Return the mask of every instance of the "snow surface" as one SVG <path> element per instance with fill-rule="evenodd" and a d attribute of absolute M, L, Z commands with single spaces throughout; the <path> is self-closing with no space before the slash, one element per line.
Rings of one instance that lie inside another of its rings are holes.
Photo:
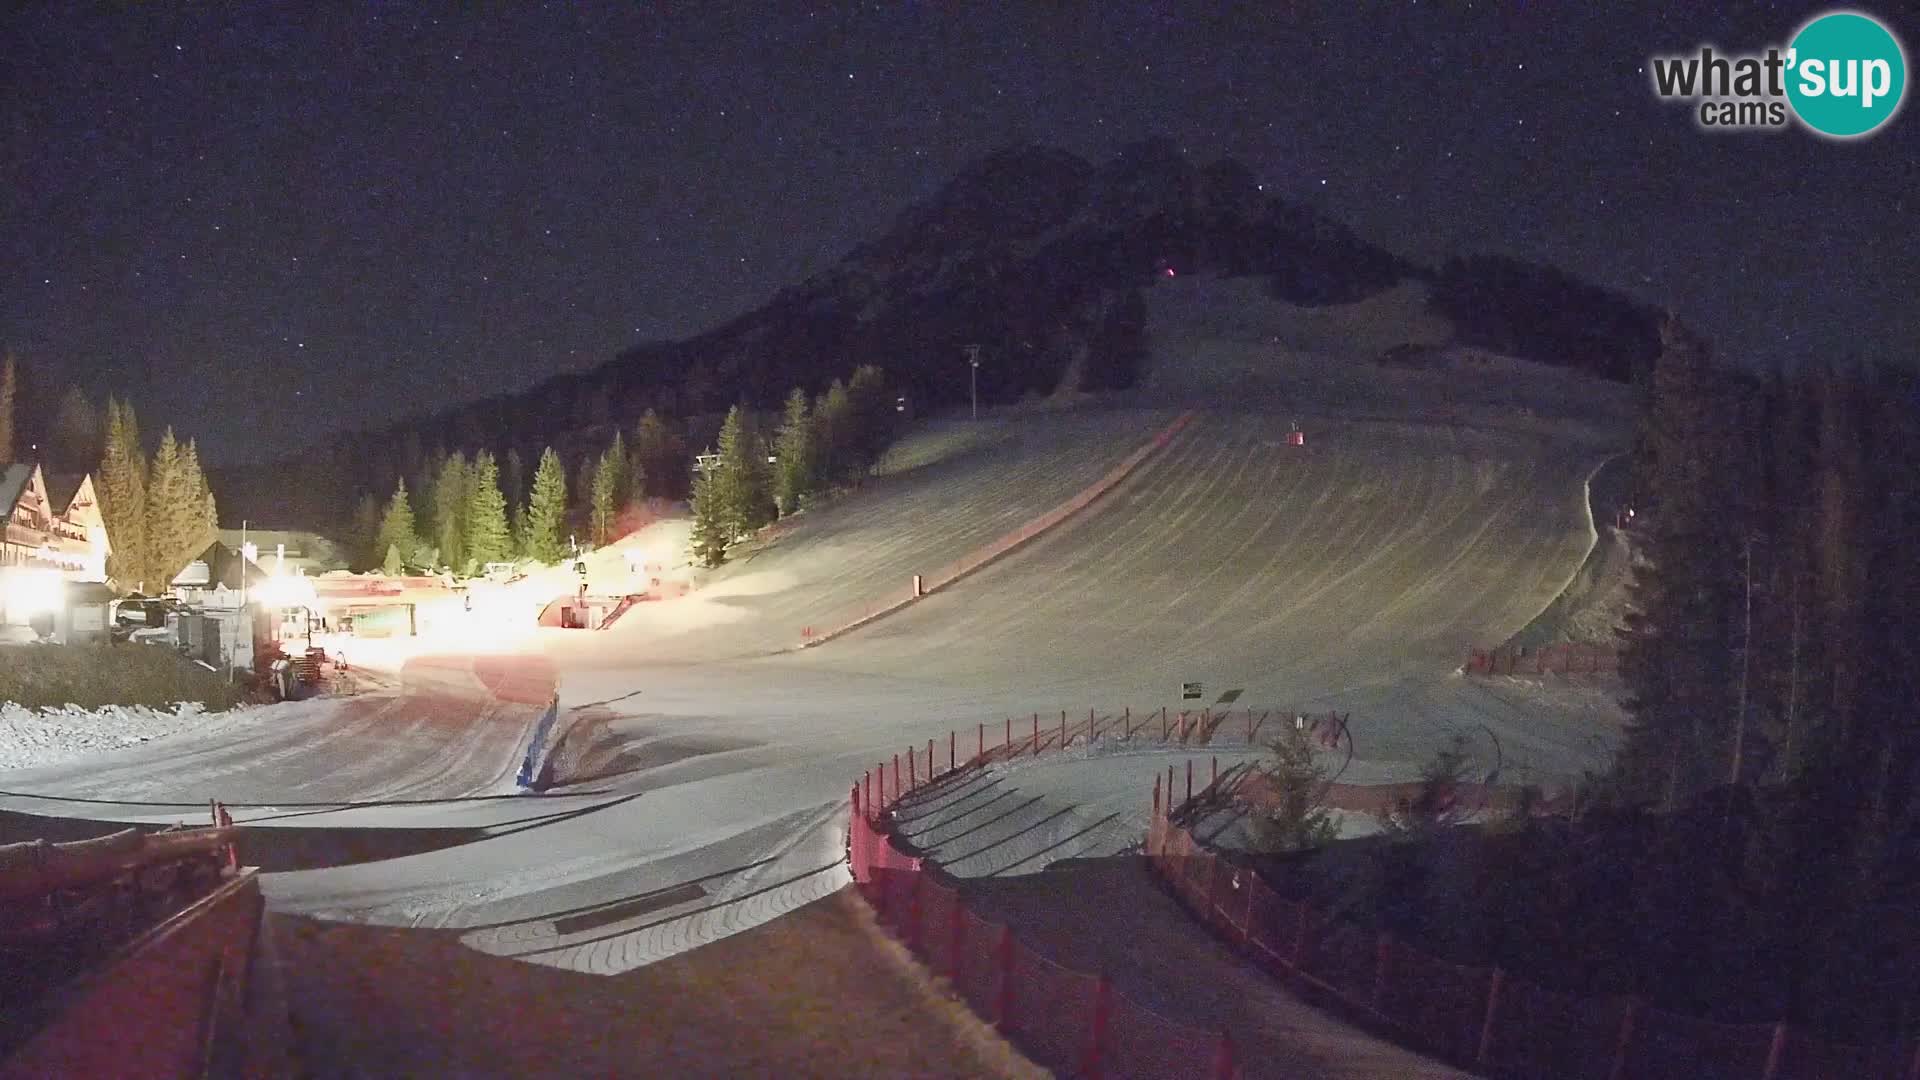
<path fill-rule="evenodd" d="M 10 703 L 0 703 L 0 771 L 65 763 L 182 734 L 208 735 L 226 733 L 237 727 L 281 722 L 326 707 L 325 703 L 303 702 L 237 708 L 226 712 L 210 713 L 200 703 L 181 703 L 169 710 L 139 706 L 108 706 L 90 710 L 73 706 L 34 710 Z"/>
<path fill-rule="evenodd" d="M 1606 684 L 1494 684 L 1458 675 L 1468 648 L 1501 642 L 1540 613 L 1573 576 L 1594 542 L 1582 482 L 1626 437 L 1627 393 L 1568 374 L 1451 351 L 1446 371 L 1384 370 L 1371 359 L 1391 344 L 1445 339 L 1410 288 L 1342 308 L 1302 309 L 1264 299 L 1259 282 L 1180 282 L 1152 290 L 1153 375 L 1142 390 L 1072 408 L 1022 408 L 923 423 L 858 491 L 796 516 L 715 572 L 685 566 L 685 521 L 659 523 L 588 560 L 590 591 L 611 594 L 636 585 L 626 552 L 637 547 L 675 585 L 601 633 L 533 627 L 532 614 L 579 583 L 569 567 L 547 568 L 512 586 L 475 590 L 475 608 L 432 612 L 426 640 L 348 644 L 349 659 L 398 685 L 337 716 L 211 732 L 183 753 L 165 743 L 121 751 L 113 769 L 48 767 L 8 777 L 9 789 L 123 798 L 283 803 L 433 797 L 502 790 L 535 712 L 501 714 L 446 687 L 408 702 L 405 672 L 437 653 L 546 660 L 557 675 L 563 726 L 591 730 L 592 768 L 554 797 L 314 810 L 362 828 L 471 824 L 481 838 L 397 859 L 269 875 L 264 886 L 276 907 L 375 924 L 460 928 L 471 947 L 580 971 L 622 971 L 772 916 L 844 880 L 838 860 L 851 784 L 897 754 L 997 744 L 1008 718 L 1177 707 L 1181 682 L 1204 682 L 1206 702 L 1239 690 L 1236 707 L 1349 711 L 1355 755 L 1344 781 L 1403 780 L 1457 732 L 1469 736 L 1476 767 L 1512 782 L 1570 776 L 1604 761 L 1618 724 Z M 1064 854 L 1100 853 L 1139 838 L 1154 770 L 1181 753 L 1005 769 L 989 778 L 1031 808 L 1024 838 L 954 821 L 936 837 L 984 873 L 1022 874 Z M 1113 493 L 1030 546 L 897 614 L 816 648 L 794 652 L 803 628 L 870 605 L 1072 497 L 1190 406 L 1202 415 Z M 1304 449 L 1284 444 L 1295 417 L 1308 435 Z"/>

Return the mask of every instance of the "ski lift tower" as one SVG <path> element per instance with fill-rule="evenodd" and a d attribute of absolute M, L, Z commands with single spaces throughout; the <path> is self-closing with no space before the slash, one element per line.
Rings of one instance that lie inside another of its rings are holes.
<path fill-rule="evenodd" d="M 972 409 L 972 419 L 978 420 L 977 387 L 977 373 L 980 366 L 980 354 L 982 346 L 978 344 L 970 344 L 963 347 L 968 357 L 970 368 L 970 394 Z"/>

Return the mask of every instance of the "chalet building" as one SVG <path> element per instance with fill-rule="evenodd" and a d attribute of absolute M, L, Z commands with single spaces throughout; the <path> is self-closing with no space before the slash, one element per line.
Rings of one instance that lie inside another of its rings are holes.
<path fill-rule="evenodd" d="M 4 537 L 0 539 L 0 568 L 21 567 L 57 570 L 72 581 L 104 581 L 110 547 L 91 475 L 45 475 L 38 464 L 8 464 L 0 474 L 0 509 L 5 515 Z"/>

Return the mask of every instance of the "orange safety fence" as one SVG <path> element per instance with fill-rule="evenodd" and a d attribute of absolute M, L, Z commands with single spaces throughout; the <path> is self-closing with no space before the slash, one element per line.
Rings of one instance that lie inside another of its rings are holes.
<path fill-rule="evenodd" d="M 1549 989 L 1499 969 L 1458 965 L 1278 895 L 1256 872 L 1204 847 L 1180 821 L 1199 799 L 1161 801 L 1156 781 L 1155 811 L 1147 842 L 1148 865 L 1197 919 L 1272 973 L 1339 1003 L 1351 1016 L 1421 1051 L 1497 1077 L 1611 1080 L 1802 1080 L 1839 1076 L 1877 1080 L 1920 1080 L 1920 1045 L 1851 1046 L 1822 1042 L 1784 1024 L 1727 1024 L 1674 1014 L 1625 998 L 1582 998 Z"/>
<path fill-rule="evenodd" d="M 1235 1077 L 1240 1074 L 1229 1037 L 1172 1021 L 1121 996 L 1104 977 L 1067 968 L 1020 942 L 1007 927 L 969 910 L 961 891 L 922 859 L 895 846 L 893 812 L 903 796 L 946 783 L 984 764 L 987 753 L 957 761 L 958 732 L 941 748 L 935 740 L 904 755 L 870 770 L 852 787 L 848 853 L 853 879 L 883 924 L 933 972 L 946 978 L 974 1013 L 994 1026 L 1033 1061 L 1061 1075 L 1096 1077 Z M 948 751 L 946 768 L 936 770 L 939 749 Z"/>
<path fill-rule="evenodd" d="M 801 646 L 816 645 L 906 606 L 925 595 L 945 587 L 1018 548 L 1076 514 L 1113 489 L 1152 454 L 1170 444 L 1173 438 L 1190 423 L 1195 414 L 1191 411 L 1183 413 L 1098 480 L 1064 502 L 990 542 L 929 573 L 914 576 L 912 581 L 883 595 L 821 616 L 819 621 L 800 628 Z"/>

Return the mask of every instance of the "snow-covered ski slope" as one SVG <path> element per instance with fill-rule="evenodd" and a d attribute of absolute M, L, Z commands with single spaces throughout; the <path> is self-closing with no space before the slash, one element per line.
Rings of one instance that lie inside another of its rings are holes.
<path fill-rule="evenodd" d="M 683 597 L 639 604 L 607 632 L 537 630 L 517 647 L 552 659 L 564 714 L 580 724 L 593 766 L 542 819 L 507 822 L 496 804 L 356 809 L 322 817 L 361 826 L 476 823 L 487 838 L 391 860 L 270 875 L 266 889 L 281 907 L 386 924 L 464 927 L 474 948 L 580 970 L 620 971 L 773 916 L 844 881 L 836 856 L 847 787 L 862 770 L 933 738 L 943 762 L 950 730 L 969 754 L 978 724 L 1026 714 L 1178 704 L 1180 682 L 1203 681 L 1206 703 L 1237 689 L 1239 704 L 1351 711 L 1358 768 L 1383 779 L 1408 774 L 1453 732 L 1468 732 L 1488 766 L 1496 739 L 1506 779 L 1562 777 L 1599 762 L 1610 734 L 1587 711 L 1516 699 L 1455 674 L 1469 646 L 1503 640 L 1544 608 L 1579 566 L 1593 539 L 1582 487 L 1591 470 L 1626 444 L 1627 391 L 1532 365 L 1449 350 L 1419 371 L 1375 365 L 1384 348 L 1444 338 L 1410 287 L 1342 308 L 1303 310 L 1266 299 L 1259 282 L 1182 280 L 1157 287 L 1149 300 L 1154 364 L 1141 390 L 1068 408 L 1028 407 L 921 424 L 858 492 L 806 513 Z M 39 770 L 32 788 L 187 801 L 205 797 L 214 778 L 247 791 L 390 793 L 417 787 L 425 764 L 383 750 L 412 721 L 397 716 L 340 731 L 220 732 L 170 751 L 165 740 L 115 756 L 111 770 Z M 796 651 L 802 629 L 881 598 L 1074 496 L 1190 406 L 1199 416 L 1112 493 L 1032 544 L 898 613 L 816 648 Z M 477 717 L 473 737 L 505 750 L 507 738 Z M 685 534 L 666 523 L 636 542 L 657 545 Z M 1304 448 L 1285 445 L 1294 418 L 1307 432 Z"/>

